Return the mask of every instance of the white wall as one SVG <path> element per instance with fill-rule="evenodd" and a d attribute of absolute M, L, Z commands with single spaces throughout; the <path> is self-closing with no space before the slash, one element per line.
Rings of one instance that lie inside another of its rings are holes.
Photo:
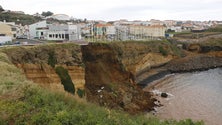
<path fill-rule="evenodd" d="M 107 26 L 106 29 L 106 34 L 111 35 L 115 35 L 116 34 L 116 30 L 115 26 Z"/>
<path fill-rule="evenodd" d="M 0 36 L 0 44 L 10 41 L 12 41 L 12 38 L 9 36 Z"/>
<path fill-rule="evenodd" d="M 65 35 L 66 34 L 68 34 L 64 31 L 48 31 L 47 41 L 48 40 L 66 40 Z"/>
<path fill-rule="evenodd" d="M 68 25 L 69 28 L 68 29 L 69 35 L 69 39 L 70 41 L 82 39 L 80 38 L 81 32 L 80 27 L 76 25 Z"/>
<path fill-rule="evenodd" d="M 44 21 L 39 22 L 29 25 L 29 38 L 32 39 L 39 36 L 36 36 L 39 34 L 35 33 L 38 31 L 35 29 L 43 27 L 47 27 L 47 25 L 46 20 Z"/>

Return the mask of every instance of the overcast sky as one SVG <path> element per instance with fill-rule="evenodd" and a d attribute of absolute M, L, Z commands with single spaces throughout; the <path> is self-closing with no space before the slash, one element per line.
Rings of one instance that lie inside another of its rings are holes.
<path fill-rule="evenodd" d="M 135 20 L 148 20 L 152 19 L 169 20 L 169 19 L 176 20 L 222 20 L 222 0 L 0 0 L 0 5 L 5 9 L 12 10 L 23 11 L 28 14 L 33 14 L 37 12 L 40 13 L 43 11 L 50 11 L 56 14 L 66 14 L 75 18 L 79 18 L 83 19 L 86 18 L 90 20 L 106 20 L 106 21 L 122 19 Z"/>

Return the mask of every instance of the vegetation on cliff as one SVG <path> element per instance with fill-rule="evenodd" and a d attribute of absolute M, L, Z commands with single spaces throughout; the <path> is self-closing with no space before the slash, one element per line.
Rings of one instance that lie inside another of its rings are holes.
<path fill-rule="evenodd" d="M 63 85 L 65 90 L 70 93 L 75 94 L 75 88 L 70 76 L 68 73 L 67 69 L 66 69 L 61 66 L 57 66 L 55 69 L 56 72 L 59 76 L 61 80 L 61 82 Z"/>
<path fill-rule="evenodd" d="M 0 125 L 19 125 L 23 124 L 42 125 L 70 125 L 74 124 L 83 125 L 122 125 L 203 125 L 203 122 L 194 122 L 190 120 L 183 120 L 178 122 L 173 120 L 165 121 L 159 120 L 154 117 L 146 117 L 142 115 L 132 116 L 128 114 L 119 111 L 111 110 L 105 108 L 99 107 L 93 104 L 87 103 L 83 101 L 77 100 L 71 96 L 67 95 L 63 93 L 58 93 L 43 89 L 39 87 L 34 83 L 26 79 L 21 70 L 20 70 L 12 64 L 7 55 L 1 52 L 0 55 L 0 65 L 1 69 L 0 78 L 1 79 L 0 84 Z"/>

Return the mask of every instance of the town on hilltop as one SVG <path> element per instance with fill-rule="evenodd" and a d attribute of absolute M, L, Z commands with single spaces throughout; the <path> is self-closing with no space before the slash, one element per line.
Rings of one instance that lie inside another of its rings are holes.
<path fill-rule="evenodd" d="M 25 18 L 23 17 L 28 16 L 21 11 L 13 11 L 1 9 L 0 14 L 0 43 L 3 44 L 13 41 L 15 39 L 32 39 L 44 41 L 115 41 L 138 40 L 157 40 L 162 38 L 171 37 L 176 33 L 193 32 L 202 32 L 208 29 L 217 25 L 222 24 L 222 21 L 188 21 L 168 20 L 164 20 L 164 21 L 152 19 L 148 21 L 143 21 L 139 20 L 129 21 L 124 19 L 113 21 L 108 22 L 100 20 L 90 20 L 84 19 L 84 20 L 72 18 L 65 14 L 54 14 L 49 11 L 42 14 L 37 13 L 33 15 L 29 15 L 28 14 L 29 18 Z M 13 23 L 6 15 L 12 15 L 15 20 L 16 16 L 17 18 Z M 25 19 L 26 23 L 28 19 L 31 21 L 26 24 L 24 22 Z M 33 21 L 32 19 L 38 19 Z"/>

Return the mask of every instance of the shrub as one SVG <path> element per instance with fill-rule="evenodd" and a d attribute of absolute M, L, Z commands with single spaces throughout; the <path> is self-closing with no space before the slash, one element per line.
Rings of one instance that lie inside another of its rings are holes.
<path fill-rule="evenodd" d="M 167 56 L 168 54 L 167 50 L 164 49 L 163 46 L 159 46 L 159 51 L 163 56 Z"/>
<path fill-rule="evenodd" d="M 65 90 L 70 93 L 75 94 L 75 88 L 70 76 L 68 73 L 67 69 L 66 69 L 61 66 L 59 66 L 55 68 L 56 72 L 59 76 L 62 84 L 63 84 Z"/>
<path fill-rule="evenodd" d="M 77 93 L 80 98 L 83 98 L 85 95 L 85 90 L 79 89 L 78 87 Z"/>
<path fill-rule="evenodd" d="M 56 63 L 57 63 L 56 56 L 55 58 L 55 53 L 56 52 L 52 51 L 48 53 L 49 57 L 48 58 L 48 64 L 52 67 L 54 68 Z"/>

